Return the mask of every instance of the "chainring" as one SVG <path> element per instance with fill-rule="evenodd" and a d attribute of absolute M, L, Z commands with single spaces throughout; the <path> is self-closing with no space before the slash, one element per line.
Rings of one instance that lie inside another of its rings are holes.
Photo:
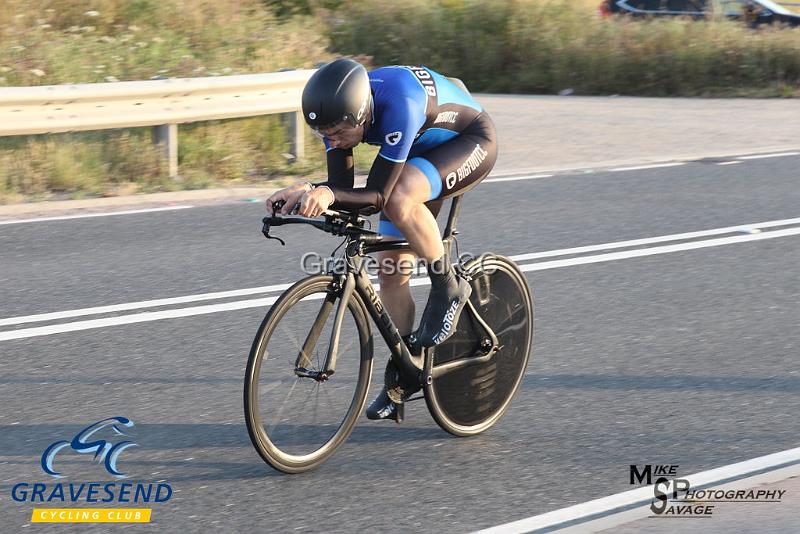
<path fill-rule="evenodd" d="M 397 404 L 401 404 L 420 389 L 419 385 L 412 385 L 404 384 L 401 378 L 399 370 L 391 358 L 387 363 L 384 378 L 385 385 L 388 397 Z"/>

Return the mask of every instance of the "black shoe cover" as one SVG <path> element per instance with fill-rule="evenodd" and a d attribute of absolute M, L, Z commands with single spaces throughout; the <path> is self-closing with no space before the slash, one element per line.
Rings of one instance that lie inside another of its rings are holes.
<path fill-rule="evenodd" d="M 384 387 L 381 392 L 369 406 L 366 411 L 367 418 L 373 420 L 379 420 L 388 419 L 396 421 L 398 420 L 398 407 L 388 396 L 386 388 Z"/>
<path fill-rule="evenodd" d="M 455 332 L 458 319 L 472 292 L 471 285 L 461 277 L 454 276 L 450 283 L 440 286 L 432 285 L 427 304 L 422 316 L 420 326 L 416 334 L 419 344 L 424 347 L 432 347 L 445 341 Z"/>

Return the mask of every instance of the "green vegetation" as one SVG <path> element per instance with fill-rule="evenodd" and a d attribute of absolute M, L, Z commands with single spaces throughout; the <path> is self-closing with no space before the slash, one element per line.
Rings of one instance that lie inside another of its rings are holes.
<path fill-rule="evenodd" d="M 0 87 L 141 80 L 162 77 L 209 76 L 275 71 L 284 68 L 307 68 L 339 55 L 353 55 L 370 64 L 423 64 L 462 79 L 476 92 L 556 93 L 569 88 L 575 94 L 616 94 L 664 96 L 798 96 L 800 83 L 800 29 L 765 28 L 755 31 L 730 21 L 601 19 L 597 14 L 598 0 L 383 0 L 100 0 L 5 0 L 0 15 Z M 280 117 L 272 116 L 180 126 L 180 181 L 168 179 L 148 129 L 96 132 L 0 139 L 0 203 L 43 198 L 117 194 L 271 181 L 322 172 L 325 157 L 318 142 L 308 135 L 308 158 L 300 163 L 284 156 L 288 150 L 286 127 Z M 359 150 L 357 162 L 364 171 L 375 150 Z"/>
<path fill-rule="evenodd" d="M 380 0 L 367 3 L 348 0 L 342 8 L 349 16 L 331 19 L 332 48 L 344 54 L 370 54 L 375 64 L 404 63 L 426 65 L 464 80 L 471 89 L 484 92 L 553 94 L 569 88 L 577 95 L 616 94 L 656 96 L 797 96 L 800 82 L 800 29 L 765 28 L 755 31 L 730 20 L 655 19 L 646 21 L 623 18 L 602 19 L 597 13 L 600 0 L 528 0 L 506 1 L 451 0 L 408 0 L 402 3 Z"/>
<path fill-rule="evenodd" d="M 333 56 L 325 50 L 328 42 L 317 19 L 301 14 L 281 19 L 257 0 L 218 1 L 212 0 L 5 0 L 0 16 L 0 86 L 20 86 L 124 81 L 168 77 L 212 76 L 276 71 L 282 68 L 307 68 Z M 309 158 L 294 164 L 285 155 L 289 149 L 286 126 L 278 115 L 180 126 L 180 181 L 169 179 L 157 149 L 152 144 L 149 129 L 110 131 L 0 139 L 0 204 L 31 199 L 109 195 L 260 182 L 283 176 L 322 171 L 325 152 L 308 136 Z"/>

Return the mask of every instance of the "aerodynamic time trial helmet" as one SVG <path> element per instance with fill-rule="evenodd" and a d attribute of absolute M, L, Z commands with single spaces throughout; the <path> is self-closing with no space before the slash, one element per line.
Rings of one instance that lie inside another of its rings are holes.
<path fill-rule="evenodd" d="M 302 107 L 305 120 L 310 127 L 315 130 L 332 127 L 342 121 L 346 121 L 353 127 L 363 124 L 366 119 L 371 97 L 370 83 L 366 69 L 359 63 L 350 59 L 341 58 L 325 65 L 316 71 L 307 82 L 302 95 Z"/>

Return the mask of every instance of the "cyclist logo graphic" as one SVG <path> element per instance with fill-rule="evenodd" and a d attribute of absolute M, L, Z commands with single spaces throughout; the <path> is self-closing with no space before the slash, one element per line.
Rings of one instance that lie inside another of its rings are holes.
<path fill-rule="evenodd" d="M 115 434 L 121 436 L 127 436 L 120 427 L 130 428 L 134 426 L 133 421 L 124 417 L 118 416 L 96 422 L 76 434 L 71 441 L 61 440 L 51 444 L 45 450 L 41 458 L 41 466 L 46 473 L 57 478 L 63 478 L 63 475 L 55 470 L 53 463 L 58 452 L 67 447 L 80 454 L 94 453 L 93 459 L 103 462 L 106 469 L 109 473 L 118 478 L 127 478 L 125 474 L 119 471 L 116 464 L 121 453 L 128 448 L 138 446 L 134 442 L 127 440 L 112 443 L 103 439 L 90 440 L 94 434 L 103 429 L 110 426 Z"/>

